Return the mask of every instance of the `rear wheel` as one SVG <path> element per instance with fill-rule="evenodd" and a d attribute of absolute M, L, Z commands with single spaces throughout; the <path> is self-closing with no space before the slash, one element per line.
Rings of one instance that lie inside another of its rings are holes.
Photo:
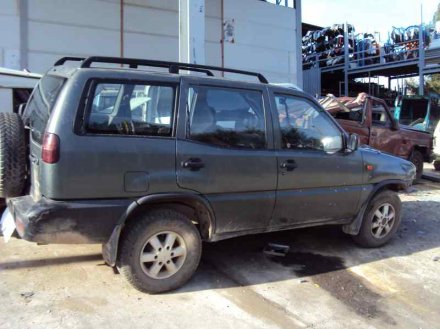
<path fill-rule="evenodd" d="M 436 160 L 435 162 L 434 160 L 434 167 L 436 171 L 440 171 L 440 160 Z"/>
<path fill-rule="evenodd" d="M 26 177 L 26 147 L 24 126 L 20 116 L 15 113 L 0 113 L 0 197 L 4 198 L 20 196 L 23 191 Z"/>
<path fill-rule="evenodd" d="M 150 212 L 142 218 L 129 223 L 122 237 L 120 253 L 118 261 L 118 269 L 135 288 L 143 292 L 156 293 L 172 290 L 182 286 L 190 279 L 197 268 L 200 260 L 202 246 L 199 233 L 193 223 L 183 214 L 170 210 L 155 210 Z"/>
<path fill-rule="evenodd" d="M 415 165 L 416 169 L 416 179 L 420 179 L 422 176 L 423 172 L 423 168 L 424 158 L 421 152 L 416 150 L 414 150 L 410 158 L 410 161 Z"/>
<path fill-rule="evenodd" d="M 396 193 L 391 191 L 386 190 L 376 195 L 371 201 L 365 213 L 359 234 L 353 237 L 356 243 L 364 247 L 370 248 L 382 246 L 388 242 L 393 236 L 399 227 L 401 220 L 400 211 L 401 213 L 401 201 Z"/>

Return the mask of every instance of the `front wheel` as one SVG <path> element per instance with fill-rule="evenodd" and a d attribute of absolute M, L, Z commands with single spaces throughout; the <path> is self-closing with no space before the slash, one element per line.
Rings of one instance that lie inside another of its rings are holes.
<path fill-rule="evenodd" d="M 179 288 L 191 278 L 198 266 L 200 260 L 202 246 L 199 232 L 191 221 L 184 215 L 175 211 L 162 209 L 164 210 L 153 210 L 141 219 L 134 219 L 125 230 L 122 237 L 121 246 L 118 262 L 118 269 L 135 288 L 143 292 L 152 293 L 159 293 Z"/>
<path fill-rule="evenodd" d="M 436 171 L 440 171 L 440 160 L 438 160 L 434 161 L 434 164 L 433 164 Z"/>
<path fill-rule="evenodd" d="M 401 203 L 400 199 L 396 193 L 388 190 L 384 190 L 373 197 L 365 213 L 359 234 L 353 237 L 356 243 L 363 247 L 372 248 L 381 246 L 387 243 L 393 236 L 399 227 L 401 220 Z"/>

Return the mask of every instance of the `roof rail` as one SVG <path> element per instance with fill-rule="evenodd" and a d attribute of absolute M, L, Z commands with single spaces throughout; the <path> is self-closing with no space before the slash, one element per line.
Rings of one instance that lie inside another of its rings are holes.
<path fill-rule="evenodd" d="M 54 63 L 54 66 L 58 66 L 62 65 L 67 61 L 82 61 L 86 58 L 80 57 L 62 57 Z"/>
<path fill-rule="evenodd" d="M 144 66 L 168 68 L 169 72 L 172 73 L 178 74 L 180 70 L 185 70 L 205 73 L 209 76 L 215 76 L 211 71 L 218 71 L 257 77 L 260 82 L 267 84 L 268 80 L 263 75 L 259 73 L 241 70 L 212 66 L 165 61 L 151 60 L 128 58 L 113 57 L 93 56 L 85 59 L 76 57 L 66 57 L 59 60 L 54 65 L 61 65 L 68 60 L 82 61 L 80 68 L 90 68 L 93 63 L 101 63 L 124 64 L 129 65 L 130 68 L 136 68 L 139 66 Z"/>

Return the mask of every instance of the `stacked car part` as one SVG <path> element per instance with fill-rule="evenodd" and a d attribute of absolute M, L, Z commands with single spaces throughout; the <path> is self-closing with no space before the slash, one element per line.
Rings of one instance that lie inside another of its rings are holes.
<path fill-rule="evenodd" d="M 348 47 L 350 66 L 362 66 L 380 63 L 382 54 L 384 62 L 390 62 L 403 60 L 414 59 L 418 57 L 420 26 L 410 26 L 406 28 L 393 28 L 388 40 L 383 46 L 382 51 L 379 43 L 376 39 L 375 35 L 367 33 L 361 33 L 355 34 L 355 29 L 352 25 L 348 24 Z M 314 31 L 308 31 L 302 40 L 302 46 L 303 66 L 305 70 L 311 67 L 320 67 L 333 66 L 344 63 L 344 24 L 336 24 L 331 27 L 327 27 L 323 29 Z M 425 27 L 422 30 L 425 49 L 430 44 L 434 31 Z"/>

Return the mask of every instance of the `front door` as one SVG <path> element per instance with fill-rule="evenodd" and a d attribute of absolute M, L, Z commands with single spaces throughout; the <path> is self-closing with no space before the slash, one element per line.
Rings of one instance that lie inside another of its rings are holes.
<path fill-rule="evenodd" d="M 360 196 L 363 172 L 362 157 L 360 151 L 349 153 L 344 152 L 343 132 L 322 108 L 310 100 L 298 96 L 280 93 L 274 93 L 271 98 L 273 102 L 273 107 L 279 119 L 279 139 L 276 145 L 278 149 L 278 184 L 276 205 L 271 224 L 272 228 L 277 227 L 327 222 L 342 219 L 351 219 L 355 214 L 357 209 Z"/>
<path fill-rule="evenodd" d="M 264 113 L 268 106 L 266 91 L 257 85 L 253 88 L 237 83 L 228 82 L 227 87 L 223 85 L 199 85 L 195 79 L 187 77 L 182 84 L 180 109 L 187 109 L 183 119 L 179 119 L 180 137 L 177 141 L 177 179 L 179 187 L 203 194 L 212 205 L 216 218 L 215 233 L 222 233 L 264 229 L 271 216 L 274 205 L 277 180 L 277 163 L 273 148 L 272 126 L 270 120 L 270 113 Z"/>
<path fill-rule="evenodd" d="M 397 133 L 392 128 L 392 117 L 385 102 L 381 100 L 370 98 L 368 104 L 370 108 L 368 112 L 371 117 L 370 142 L 370 146 L 384 152 L 406 158 L 409 152 L 410 145 L 409 141 L 402 139 L 402 135 Z"/>

